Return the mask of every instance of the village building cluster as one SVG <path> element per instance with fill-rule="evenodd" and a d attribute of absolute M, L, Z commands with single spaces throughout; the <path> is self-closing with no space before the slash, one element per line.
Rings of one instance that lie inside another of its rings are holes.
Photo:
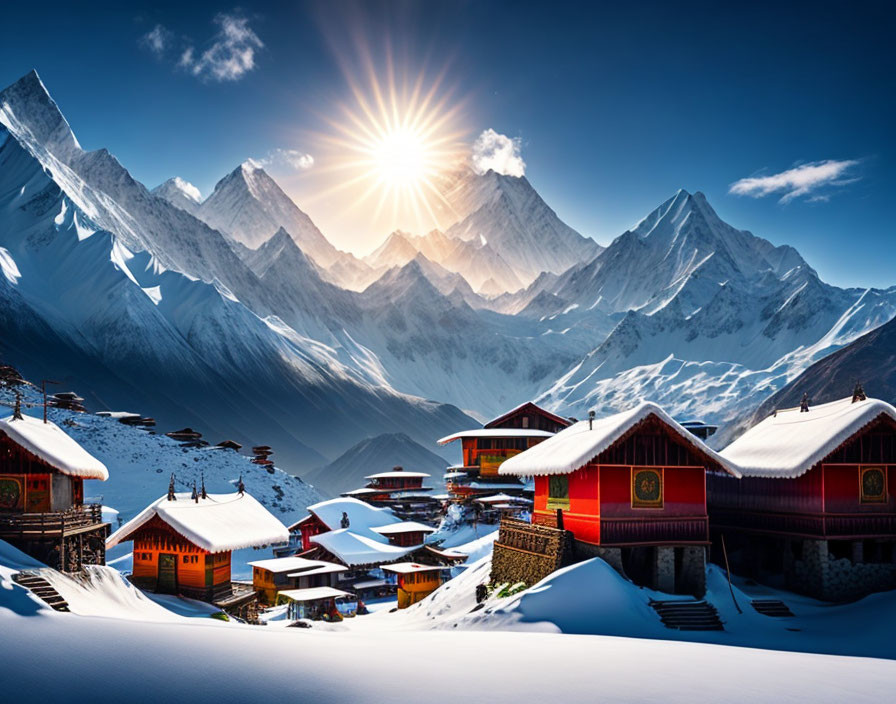
<path fill-rule="evenodd" d="M 865 396 L 859 386 L 853 396 L 831 403 L 776 411 L 719 452 L 705 444 L 714 427 L 698 421 L 679 423 L 655 403 L 644 403 L 612 415 L 575 422 L 526 402 L 477 429 L 461 431 L 438 440 L 442 445 L 460 440 L 462 462 L 445 473 L 446 494 L 435 496 L 427 474 L 398 467 L 365 476 L 365 486 L 308 507 L 307 515 L 287 528 L 245 490 L 241 477 L 233 494 L 207 494 L 204 484 L 190 492 L 175 492 L 173 475 L 167 492 L 111 534 L 98 506 L 84 503 L 83 480 L 109 478 L 108 470 L 54 423 L 24 415 L 18 407 L 0 422 L 0 537 L 55 568 L 70 571 L 105 562 L 105 550 L 127 542 L 133 545 L 132 583 L 142 589 L 200 599 L 253 623 L 259 607 L 285 605 L 289 619 L 338 619 L 364 612 L 366 600 L 396 598 L 398 608 L 410 607 L 437 589 L 467 555 L 440 547 L 434 539 L 448 512 L 500 527 L 492 558 L 491 584 L 533 584 L 562 566 L 598 556 L 633 583 L 671 594 L 704 595 L 707 560 L 754 580 L 826 600 L 841 601 L 896 587 L 896 407 Z M 232 580 L 231 553 L 245 548 L 268 549 L 271 556 L 252 561 L 252 583 Z"/>

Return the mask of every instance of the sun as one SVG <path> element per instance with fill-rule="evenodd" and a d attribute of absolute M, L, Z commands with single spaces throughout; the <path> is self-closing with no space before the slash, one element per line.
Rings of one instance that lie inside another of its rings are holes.
<path fill-rule="evenodd" d="M 463 101 L 454 99 L 452 91 L 445 88 L 439 77 L 429 80 L 421 74 L 410 80 L 396 80 L 394 64 L 379 75 L 370 64 L 362 74 L 364 81 L 347 75 L 352 98 L 338 107 L 336 119 L 327 119 L 330 132 L 317 136 L 325 168 L 333 183 L 321 197 L 337 194 L 347 210 L 361 211 L 370 227 L 414 230 L 420 233 L 441 225 L 453 211 L 446 195 L 446 175 L 456 169 L 466 153 L 469 131 L 462 126 Z"/>
<path fill-rule="evenodd" d="M 383 185 L 388 188 L 396 188 L 413 189 L 419 182 L 427 177 L 428 167 L 431 160 L 425 136 L 418 132 L 406 127 L 400 127 L 384 135 L 371 149 L 372 165 Z"/>

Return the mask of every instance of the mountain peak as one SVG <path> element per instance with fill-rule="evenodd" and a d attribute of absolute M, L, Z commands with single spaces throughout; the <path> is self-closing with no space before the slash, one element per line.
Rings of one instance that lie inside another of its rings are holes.
<path fill-rule="evenodd" d="M 40 78 L 36 70 L 32 70 L 0 93 L 0 121 L 19 137 L 39 142 L 65 161 L 72 153 L 82 150 L 69 124 Z"/>

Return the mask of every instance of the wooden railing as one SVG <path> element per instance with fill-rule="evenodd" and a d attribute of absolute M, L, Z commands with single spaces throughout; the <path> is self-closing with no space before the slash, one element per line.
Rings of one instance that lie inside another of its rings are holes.
<path fill-rule="evenodd" d="M 633 545 L 653 543 L 708 543 L 708 519 L 704 517 L 640 517 L 612 518 L 601 517 L 600 528 L 601 532 L 600 541 L 602 545 Z"/>
<path fill-rule="evenodd" d="M 896 534 L 896 515 L 889 513 L 829 514 L 781 513 L 753 511 L 741 511 L 722 509 L 711 509 L 711 518 L 714 529 L 735 528 L 756 532 L 773 533 L 784 533 L 805 537 L 828 538 L 861 538 Z"/>
<path fill-rule="evenodd" d="M 101 506 L 97 504 L 87 504 L 62 511 L 38 513 L 19 513 L 6 511 L 0 512 L 0 535 L 62 535 L 68 531 L 100 524 L 102 520 Z"/>

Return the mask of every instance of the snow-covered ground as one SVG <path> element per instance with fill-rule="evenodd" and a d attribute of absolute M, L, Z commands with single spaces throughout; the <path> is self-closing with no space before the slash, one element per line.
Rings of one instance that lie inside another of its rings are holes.
<path fill-rule="evenodd" d="M 284 699 L 321 702 L 404 701 L 454 702 L 464 696 L 489 701 L 518 701 L 549 688 L 550 699 L 578 702 L 722 701 L 731 702 L 877 702 L 896 682 L 896 662 L 891 660 L 791 652 L 669 640 L 674 635 L 643 610 L 643 595 L 598 559 L 564 570 L 518 596 L 490 600 L 476 611 L 473 590 L 489 574 L 487 556 L 418 605 L 401 612 L 382 611 L 336 624 L 315 624 L 309 629 L 250 626 L 208 618 L 198 603 L 168 597 L 148 599 L 107 568 L 94 569 L 80 581 L 63 576 L 52 582 L 71 603 L 72 614 L 55 613 L 9 579 L 15 568 L 35 568 L 34 561 L 0 541 L 0 632 L 15 645 L 0 661 L 0 674 L 6 691 L 26 692 L 32 701 L 141 701 L 179 700 L 227 702 Z M 867 614 L 877 612 L 881 636 L 892 622 L 893 595 L 879 595 L 876 600 L 858 602 L 851 611 L 826 620 L 817 604 L 788 601 L 798 617 L 788 622 L 804 628 L 803 641 L 824 640 L 836 630 L 850 635 L 867 626 Z M 640 621 L 642 638 L 613 636 Z M 757 626 L 774 620 L 755 614 L 747 620 Z M 433 678 L 433 664 L 455 677 Z M 717 599 L 717 576 L 711 576 L 710 598 Z M 728 629 L 732 624 L 729 611 L 722 612 Z M 611 635 L 582 635 L 595 629 Z"/>

